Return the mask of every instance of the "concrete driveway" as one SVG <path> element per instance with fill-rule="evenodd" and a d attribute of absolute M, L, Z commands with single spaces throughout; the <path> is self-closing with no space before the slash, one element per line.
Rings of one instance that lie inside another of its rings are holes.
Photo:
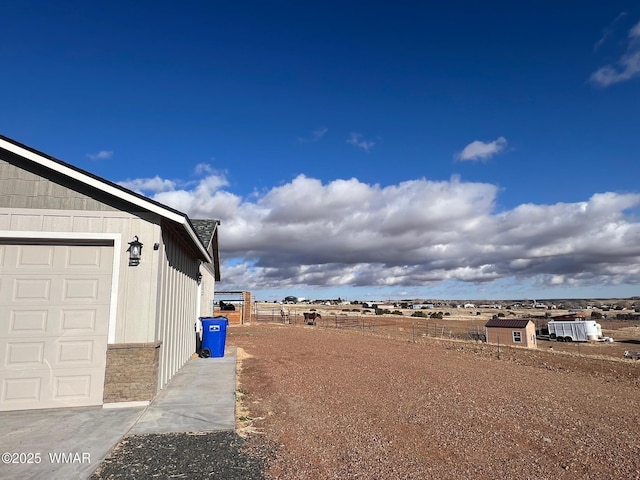
<path fill-rule="evenodd" d="M 182 368 L 148 406 L 117 408 L 90 407 L 0 412 L 0 478 L 25 479 L 87 479 L 124 436 L 135 434 L 235 430 L 235 371 L 236 349 L 229 349 L 222 358 L 192 359 Z"/>

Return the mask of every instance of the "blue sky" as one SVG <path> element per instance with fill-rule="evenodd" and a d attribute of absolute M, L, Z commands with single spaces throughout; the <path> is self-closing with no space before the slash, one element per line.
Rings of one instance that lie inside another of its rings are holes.
<path fill-rule="evenodd" d="M 635 2 L 355 2 L 69 2 L 1 1 L 0 32 L 0 133 L 67 162 L 145 194 L 197 218 L 221 219 L 222 289 L 252 289 L 258 298 L 277 299 L 289 294 L 315 298 L 379 299 L 403 297 L 461 299 L 600 297 L 639 295 L 640 278 L 639 169 L 640 109 L 640 6 Z"/>

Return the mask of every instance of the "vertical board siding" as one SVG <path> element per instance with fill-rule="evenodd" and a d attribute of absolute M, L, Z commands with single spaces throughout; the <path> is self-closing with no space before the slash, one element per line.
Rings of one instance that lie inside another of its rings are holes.
<path fill-rule="evenodd" d="M 195 349 L 194 323 L 196 318 L 196 307 L 197 283 L 195 279 L 199 265 L 199 261 L 190 257 L 179 245 L 171 234 L 163 229 L 163 250 L 159 290 L 159 338 L 162 342 L 160 354 L 159 388 L 163 388 L 180 368 L 188 361 Z"/>

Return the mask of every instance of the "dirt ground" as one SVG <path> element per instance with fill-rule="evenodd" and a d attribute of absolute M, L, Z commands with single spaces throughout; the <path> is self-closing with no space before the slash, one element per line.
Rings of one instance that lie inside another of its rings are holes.
<path fill-rule="evenodd" d="M 534 353 L 502 348 L 499 358 L 492 346 L 427 338 L 415 343 L 408 338 L 389 338 L 363 330 L 262 323 L 228 328 L 227 344 L 239 347 L 238 432 L 248 434 L 248 445 L 263 453 L 269 447 L 274 453 L 267 463 L 268 479 L 447 479 L 458 478 L 481 479 L 609 479 L 613 478 L 640 479 L 640 362 L 541 350 Z"/>
<path fill-rule="evenodd" d="M 351 323 L 351 328 L 358 329 L 362 324 L 367 331 L 402 340 L 411 340 L 424 336 L 446 338 L 468 339 L 471 332 L 483 333 L 485 323 L 495 315 L 501 313 L 507 318 L 531 318 L 538 328 L 546 327 L 548 320 L 543 312 L 534 311 L 530 309 L 516 310 L 439 308 L 422 311 L 428 313 L 440 311 L 447 315 L 441 319 L 417 318 L 411 316 L 414 311 L 408 309 L 400 310 L 404 315 L 388 315 L 378 316 L 362 311 L 356 312 L 342 306 L 306 305 L 277 305 L 264 303 L 258 306 L 257 320 L 273 323 L 281 321 L 280 310 L 285 309 L 291 324 L 304 325 L 304 312 L 317 311 L 323 318 L 316 323 L 323 328 L 334 328 L 342 322 Z M 565 343 L 546 340 L 542 336 L 538 340 L 538 349 L 551 349 L 581 355 L 600 355 L 615 358 L 622 358 L 626 350 L 640 350 L 640 323 L 636 321 L 623 321 L 612 319 L 597 319 L 603 329 L 603 335 L 614 338 L 615 342 Z M 565 310 L 555 310 L 548 314 L 553 316 L 569 313 Z"/>

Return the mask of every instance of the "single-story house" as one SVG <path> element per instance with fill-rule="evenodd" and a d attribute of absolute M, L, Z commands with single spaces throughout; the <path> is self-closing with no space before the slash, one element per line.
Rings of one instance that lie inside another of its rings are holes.
<path fill-rule="evenodd" d="M 214 220 L 191 220 L 183 213 L 8 138 L 0 135 L 0 411 L 96 405 L 125 402 L 148 403 L 155 395 L 189 359 L 195 350 L 194 324 L 197 317 L 211 315 L 215 283 L 220 278 L 218 247 L 218 222 Z"/>
<path fill-rule="evenodd" d="M 485 333 L 487 343 L 532 348 L 537 348 L 536 334 L 534 322 L 528 319 L 508 319 L 496 317 L 488 321 L 485 325 Z"/>

